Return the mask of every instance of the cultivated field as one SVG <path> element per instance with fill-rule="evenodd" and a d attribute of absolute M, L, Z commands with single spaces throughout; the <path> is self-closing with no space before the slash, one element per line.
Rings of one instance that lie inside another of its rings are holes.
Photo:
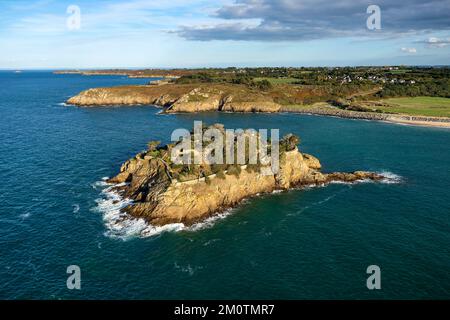
<path fill-rule="evenodd" d="M 400 113 L 412 115 L 435 116 L 450 117 L 450 98 L 432 97 L 407 97 L 405 98 L 392 98 L 381 100 L 386 103 L 386 106 L 381 106 L 377 108 L 385 112 Z"/>

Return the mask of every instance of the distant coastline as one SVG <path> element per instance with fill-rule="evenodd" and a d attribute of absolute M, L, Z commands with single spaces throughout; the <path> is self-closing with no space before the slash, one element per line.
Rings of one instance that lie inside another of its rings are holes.
<path fill-rule="evenodd" d="M 165 70 L 159 69 L 137 70 L 107 69 L 109 70 L 61 70 L 52 72 L 55 74 L 76 74 L 88 76 L 126 76 L 130 78 L 161 78 L 174 79 L 178 78 L 183 75 L 182 70 Z"/>
<path fill-rule="evenodd" d="M 164 108 L 163 113 L 192 113 L 206 111 L 241 112 L 282 112 L 331 116 L 343 118 L 378 121 L 384 121 L 392 123 L 401 124 L 433 127 L 450 128 L 450 118 L 444 117 L 433 117 L 402 114 L 394 114 L 345 110 L 336 107 L 325 103 L 321 103 L 311 106 L 284 106 L 277 104 L 263 96 L 254 95 L 254 100 L 237 101 L 233 95 L 219 95 L 209 92 L 208 86 L 197 87 L 189 86 L 177 86 L 169 84 L 161 85 L 133 86 L 89 89 L 69 99 L 67 104 L 85 107 L 95 106 L 128 105 L 153 105 Z M 210 87 L 215 91 L 216 87 Z"/>
<path fill-rule="evenodd" d="M 396 72 L 392 76 L 393 68 L 377 68 L 377 76 L 360 77 L 361 71 L 357 67 L 353 72 L 359 76 L 351 76 L 352 71 L 338 70 L 343 76 L 327 75 L 331 70 L 317 68 L 307 73 L 303 70 L 276 68 L 251 68 L 245 69 L 229 68 L 227 69 L 155 69 L 133 70 L 114 69 L 104 70 L 71 70 L 55 71 L 54 74 L 79 74 L 89 76 L 98 76 L 119 75 L 134 78 L 163 78 L 144 85 L 133 85 L 103 88 L 93 88 L 82 92 L 68 100 L 68 104 L 86 107 L 97 106 L 155 105 L 163 108 L 163 113 L 191 113 L 207 111 L 236 112 L 286 112 L 355 119 L 380 121 L 408 125 L 450 128 L 450 99 L 439 94 L 439 96 L 423 97 L 406 96 L 402 98 L 379 98 L 385 94 L 399 90 L 407 94 L 418 88 L 407 71 L 400 73 Z M 427 82 L 434 71 L 423 71 L 417 68 L 416 72 L 422 72 L 423 83 L 432 86 L 431 82 Z M 286 73 L 304 77 L 302 81 L 309 84 L 296 83 L 296 78 L 279 76 Z"/>

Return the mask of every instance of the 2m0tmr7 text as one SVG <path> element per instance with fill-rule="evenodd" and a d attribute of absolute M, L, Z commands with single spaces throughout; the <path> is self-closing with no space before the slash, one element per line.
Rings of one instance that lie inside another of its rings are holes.
<path fill-rule="evenodd" d="M 243 305 L 219 305 L 217 314 L 220 315 L 271 315 L 274 309 L 275 305 L 250 305 L 247 304 Z"/>

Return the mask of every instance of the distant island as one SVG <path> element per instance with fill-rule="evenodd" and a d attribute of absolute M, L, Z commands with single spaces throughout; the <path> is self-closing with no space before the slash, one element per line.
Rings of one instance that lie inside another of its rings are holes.
<path fill-rule="evenodd" d="M 148 150 L 139 153 L 134 157 L 123 164 L 119 174 L 108 181 L 117 185 L 113 188 L 124 197 L 134 202 L 123 210 L 131 216 L 144 219 L 155 227 L 173 223 L 182 223 L 190 225 L 224 210 L 234 206 L 244 199 L 263 193 L 270 193 L 277 190 L 286 190 L 304 185 L 325 185 L 332 182 L 346 182 L 350 183 L 367 180 L 378 181 L 389 179 L 380 174 L 369 172 L 359 171 L 351 173 L 320 173 L 321 165 L 319 160 L 311 155 L 300 152 L 297 146 L 300 141 L 295 135 L 289 134 L 280 141 L 279 148 L 279 171 L 275 174 L 263 174 L 263 170 L 268 169 L 260 160 L 255 164 L 249 164 L 247 148 L 246 161 L 244 165 L 232 164 L 176 164 L 172 162 L 171 152 L 180 142 L 159 147 L 159 142 L 150 142 Z M 215 128 L 225 135 L 225 130 L 222 124 L 217 124 L 205 129 Z M 248 138 L 248 134 L 245 130 L 243 138 Z"/>
<path fill-rule="evenodd" d="M 62 70 L 53 72 L 56 74 L 79 74 L 87 76 L 99 76 L 103 75 L 106 76 L 110 75 L 123 76 L 127 76 L 131 78 L 178 78 L 182 76 L 191 74 L 194 70 L 182 69 L 151 69 L 135 70 L 113 69 L 105 69 L 103 70 Z"/>
<path fill-rule="evenodd" d="M 82 106 L 131 105 L 150 104 L 163 107 L 165 113 L 214 111 L 237 112 L 292 112 L 401 123 L 433 126 L 450 127 L 450 69 L 446 67 L 437 68 L 403 67 L 358 67 L 356 68 L 251 68 L 150 70 L 63 71 L 92 75 L 115 75 L 120 74 L 132 77 L 159 77 L 165 79 L 151 82 L 147 85 L 132 85 L 107 88 L 94 88 L 84 91 L 68 100 L 69 104 Z"/>

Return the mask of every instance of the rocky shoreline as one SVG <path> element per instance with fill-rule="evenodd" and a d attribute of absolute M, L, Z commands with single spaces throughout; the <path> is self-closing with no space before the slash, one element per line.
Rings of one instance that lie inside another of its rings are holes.
<path fill-rule="evenodd" d="M 331 106 L 319 106 L 321 107 L 301 108 L 296 109 L 288 108 L 282 108 L 281 111 L 285 112 L 317 115 L 326 116 L 330 116 L 342 118 L 353 119 L 376 121 L 385 121 L 400 124 L 404 124 L 439 127 L 446 127 L 450 128 L 450 118 L 438 117 L 416 116 L 371 112 L 360 112 L 356 111 L 339 109 L 339 108 Z"/>
<path fill-rule="evenodd" d="M 282 106 L 274 102 L 272 98 L 256 91 L 249 90 L 246 86 L 240 85 L 225 85 L 221 84 L 211 85 L 195 85 L 189 84 L 185 85 L 165 84 L 159 85 L 125 86 L 106 88 L 97 88 L 84 91 L 68 100 L 68 104 L 86 107 L 96 106 L 115 105 L 129 106 L 136 105 L 154 105 L 164 108 L 163 113 L 176 113 L 181 112 L 188 113 L 208 111 L 241 112 L 279 112 Z"/>
<path fill-rule="evenodd" d="M 69 99 L 68 104 L 85 107 L 102 106 L 113 106 L 153 105 L 163 108 L 163 113 L 191 113 L 209 111 L 232 112 L 266 112 L 270 113 L 281 112 L 297 113 L 365 120 L 384 121 L 392 123 L 436 127 L 450 128 L 450 118 L 440 117 L 414 116 L 399 114 L 394 114 L 346 110 L 323 103 L 309 107 L 302 107 L 284 106 L 274 101 L 272 97 L 264 93 L 249 89 L 240 85 L 228 85 L 212 84 L 196 85 L 190 84 L 178 85 L 162 82 L 157 85 L 125 86 L 88 89 Z"/>

